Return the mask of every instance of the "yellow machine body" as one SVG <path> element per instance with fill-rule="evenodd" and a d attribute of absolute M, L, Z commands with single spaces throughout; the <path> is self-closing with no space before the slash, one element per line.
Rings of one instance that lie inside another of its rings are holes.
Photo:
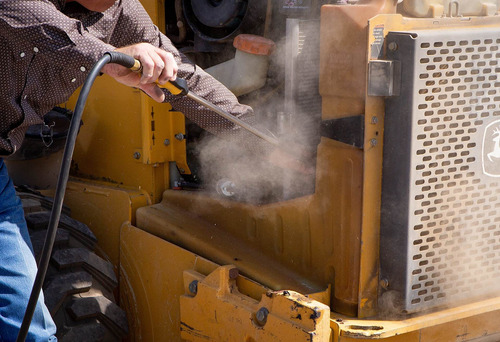
<path fill-rule="evenodd" d="M 376 39 L 382 39 L 375 28 L 384 26 L 383 32 L 428 29 L 499 27 L 499 17 L 441 18 L 407 18 L 395 13 L 393 1 L 375 1 L 368 5 L 345 6 L 323 5 L 321 17 L 321 64 L 324 68 L 320 80 L 324 120 L 362 113 L 364 117 L 364 145 L 362 149 L 323 137 L 317 151 L 315 193 L 283 202 L 257 205 L 219 199 L 201 192 L 169 190 L 169 163 L 173 162 L 186 174 L 190 172 L 186 159 L 186 142 L 175 137 L 179 133 L 184 134 L 184 116 L 166 104 L 158 104 L 137 90 L 127 88 L 104 76 L 95 83 L 86 107 L 73 161 L 73 177 L 68 186 L 65 204 L 71 208 L 73 217 L 86 223 L 98 237 L 102 254 L 112 261 L 120 278 L 120 304 L 127 311 L 132 341 L 359 341 L 382 339 L 389 341 L 465 341 L 483 338 L 491 341 L 500 339 L 500 297 L 398 319 L 383 319 L 378 313 L 381 184 L 385 106 L 383 97 L 366 96 L 367 63 Z M 144 0 L 143 4 L 162 31 L 164 3 L 154 0 Z M 66 105 L 72 107 L 74 99 Z"/>

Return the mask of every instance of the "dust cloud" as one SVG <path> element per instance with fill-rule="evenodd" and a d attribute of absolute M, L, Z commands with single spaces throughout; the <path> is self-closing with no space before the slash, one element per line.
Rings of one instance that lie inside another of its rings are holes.
<path fill-rule="evenodd" d="M 223 198 L 256 204 L 260 204 L 286 200 L 314 192 L 314 171 L 312 158 L 303 158 L 299 163 L 313 171 L 304 172 L 295 170 L 288 163 L 288 158 L 292 159 L 292 163 L 298 161 L 291 151 L 282 152 L 286 155 L 281 156 L 282 151 L 277 155 L 274 147 L 270 146 L 268 150 L 259 155 L 225 139 L 211 136 L 204 138 L 198 146 L 198 151 L 201 175 L 205 187 L 208 191 L 216 193 Z M 286 147 L 286 139 L 283 135 L 281 139 Z M 277 160 L 280 156 L 286 160 Z"/>
<path fill-rule="evenodd" d="M 261 204 L 286 200 L 313 193 L 315 178 L 314 174 L 317 139 L 319 132 L 319 123 L 310 119 L 310 113 L 304 112 L 291 115 L 285 112 L 285 80 L 286 38 L 275 39 L 276 47 L 270 58 L 270 65 L 266 86 L 250 95 L 241 97 L 240 101 L 251 106 L 254 110 L 257 124 L 255 127 L 277 138 L 282 146 L 281 153 L 276 153 L 276 147 L 262 141 L 261 147 L 256 154 L 243 140 L 249 133 L 241 134 L 241 140 L 205 135 L 197 144 L 195 153 L 198 157 L 200 174 L 205 189 L 223 198 L 256 204 Z M 297 171 L 295 167 L 297 163 L 306 170 Z M 271 32 L 271 36 L 276 36 L 277 32 Z"/>

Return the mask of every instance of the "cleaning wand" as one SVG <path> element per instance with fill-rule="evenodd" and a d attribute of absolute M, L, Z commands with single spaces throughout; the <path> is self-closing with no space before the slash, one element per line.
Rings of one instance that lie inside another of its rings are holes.
<path fill-rule="evenodd" d="M 166 88 L 172 95 L 179 96 L 185 96 L 191 99 L 237 125 L 243 128 L 251 133 L 275 146 L 279 147 L 281 144 L 277 138 L 259 130 L 238 118 L 230 114 L 219 107 L 196 94 L 190 91 L 189 91 L 186 80 L 181 78 L 177 78 L 173 81 L 169 81 L 163 85 L 157 84 L 160 88 Z M 128 63 L 130 70 L 138 72 L 142 71 L 142 67 L 141 62 L 125 54 L 130 59 Z"/>

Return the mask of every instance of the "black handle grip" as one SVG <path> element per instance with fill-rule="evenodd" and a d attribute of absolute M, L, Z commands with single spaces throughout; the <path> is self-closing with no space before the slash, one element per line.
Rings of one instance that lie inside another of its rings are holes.
<path fill-rule="evenodd" d="M 189 93 L 189 91 L 187 83 L 185 79 L 177 77 L 174 81 L 170 81 L 165 84 L 160 86 L 160 87 L 165 88 L 171 93 L 175 95 L 183 96 Z"/>
<path fill-rule="evenodd" d="M 113 51 L 109 51 L 111 52 L 106 52 L 111 58 L 109 63 L 113 63 L 121 65 L 127 68 L 133 68 L 136 63 L 136 59 L 131 56 L 119 52 Z"/>

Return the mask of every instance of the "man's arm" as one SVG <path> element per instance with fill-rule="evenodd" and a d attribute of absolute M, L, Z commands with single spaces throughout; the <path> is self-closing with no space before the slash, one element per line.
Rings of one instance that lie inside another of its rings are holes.
<path fill-rule="evenodd" d="M 9 37 L 22 37 L 29 40 L 34 49 L 56 63 L 63 61 L 67 69 L 73 66 L 77 71 L 83 67 L 88 71 L 105 52 L 115 50 L 115 46 L 107 43 L 88 32 L 79 20 L 73 19 L 61 12 L 62 6 L 59 0 L 0 0 L 0 34 Z M 153 83 L 157 80 L 162 83 L 175 78 L 177 66 L 172 55 L 164 51 L 147 44 L 135 44 L 118 50 L 140 59 L 145 69 L 142 77 L 136 74 L 123 75 L 123 71 L 116 70 L 116 66 L 108 65 L 102 70 L 127 85 L 142 89 L 157 101 L 162 102 L 164 98 L 163 92 Z M 115 0 L 75 0 L 90 10 L 105 10 L 114 4 Z M 111 12 L 104 15 L 112 15 Z"/>
<path fill-rule="evenodd" d="M 120 46 L 145 42 L 171 53 L 177 62 L 178 68 L 177 75 L 186 80 L 190 90 L 221 108 L 227 112 L 241 119 L 251 125 L 255 125 L 255 117 L 251 107 L 241 104 L 233 93 L 215 79 L 193 63 L 176 49 L 168 38 L 156 27 L 143 7 L 138 0 L 123 0 L 121 4 L 122 8 L 120 17 L 115 28 L 111 42 L 113 45 Z M 208 109 L 203 107 L 189 98 L 173 96 L 165 90 L 165 101 L 171 103 L 175 109 L 182 112 L 190 119 L 206 130 L 217 135 L 233 139 L 235 143 L 259 154 L 272 150 L 271 146 L 267 143 Z"/>
<path fill-rule="evenodd" d="M 0 0 L 0 35 L 11 37 L 22 37 L 23 40 L 27 39 L 37 51 L 46 55 L 55 56 L 54 60 L 64 60 L 68 63 L 74 63 L 78 68 L 84 64 L 89 69 L 107 51 L 113 50 L 114 47 L 98 39 L 87 32 L 81 23 L 77 20 L 70 18 L 61 12 L 60 1 L 38 0 Z"/>

